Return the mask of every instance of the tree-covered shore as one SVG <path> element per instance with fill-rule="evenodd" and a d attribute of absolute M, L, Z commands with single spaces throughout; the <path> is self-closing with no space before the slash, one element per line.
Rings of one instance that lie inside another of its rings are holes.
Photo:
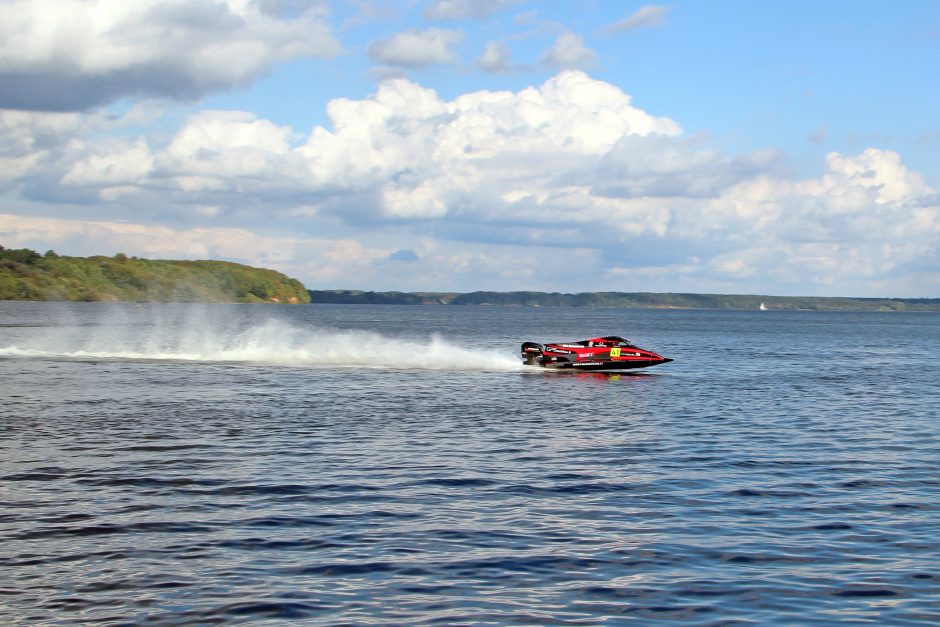
<path fill-rule="evenodd" d="M 385 292 L 350 290 L 306 290 L 300 282 L 273 270 L 222 261 L 152 260 L 123 255 L 82 257 L 59 255 L 52 251 L 41 254 L 29 249 L 7 249 L 0 245 L 0 300 L 251 303 L 321 303 L 408 305 L 546 306 L 582 308 L 661 308 L 754 310 L 762 304 L 769 310 L 814 311 L 904 311 L 913 312 L 940 311 L 940 298 L 867 298 L 631 292 L 595 292 L 569 293 L 522 291 L 505 292 L 483 291 L 465 293 L 449 292 Z"/>
<path fill-rule="evenodd" d="M 99 301 L 152 302 L 263 303 L 309 303 L 309 294 L 301 283 L 276 271 L 223 261 L 209 261 L 149 260 L 118 254 L 113 256 L 71 257 L 49 251 L 43 255 L 28 249 L 6 249 L 0 246 L 0 300 Z"/>
<path fill-rule="evenodd" d="M 817 311 L 940 311 L 940 298 L 857 298 L 835 297 L 798 297 L 759 295 L 738 295 L 681 293 L 619 292 L 553 293 L 527 291 L 505 292 L 484 291 L 467 293 L 439 292 L 375 292 L 351 290 L 310 290 L 311 301 L 315 303 L 415 305 L 467 305 L 542 306 L 600 308 L 659 308 L 756 310 L 763 303 L 768 310 Z"/>

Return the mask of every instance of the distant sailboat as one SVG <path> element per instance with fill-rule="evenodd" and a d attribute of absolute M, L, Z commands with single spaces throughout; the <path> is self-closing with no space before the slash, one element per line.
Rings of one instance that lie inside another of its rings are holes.
<path fill-rule="evenodd" d="M 759 310 L 763 311 L 767 311 L 768 309 L 764 303 L 762 301 L 759 306 Z"/>

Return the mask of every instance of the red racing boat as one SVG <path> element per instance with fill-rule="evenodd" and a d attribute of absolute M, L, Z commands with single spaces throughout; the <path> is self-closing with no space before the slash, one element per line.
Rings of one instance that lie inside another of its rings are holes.
<path fill-rule="evenodd" d="M 579 341 L 542 344 L 531 342 L 524 342 L 520 348 L 525 365 L 538 366 L 555 369 L 564 369 L 569 368 L 587 371 L 604 371 L 643 368 L 674 361 L 651 351 L 637 347 L 627 340 L 618 336 L 608 336 Z"/>

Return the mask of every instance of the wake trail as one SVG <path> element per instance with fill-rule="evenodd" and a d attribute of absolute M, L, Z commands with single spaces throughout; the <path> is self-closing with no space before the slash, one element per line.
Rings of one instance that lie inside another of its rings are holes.
<path fill-rule="evenodd" d="M 236 363 L 315 367 L 388 369 L 513 371 L 522 369 L 521 361 L 504 351 L 467 348 L 433 334 L 426 341 L 391 337 L 371 331 L 300 327 L 279 321 L 270 321 L 259 326 L 235 328 L 230 325 L 190 324 L 183 328 L 173 325 L 138 330 L 110 327 L 88 336 L 76 337 L 74 333 L 23 341 L 0 348 L 0 357 L 48 359 L 90 359 L 146 361 L 176 361 L 200 363 Z"/>

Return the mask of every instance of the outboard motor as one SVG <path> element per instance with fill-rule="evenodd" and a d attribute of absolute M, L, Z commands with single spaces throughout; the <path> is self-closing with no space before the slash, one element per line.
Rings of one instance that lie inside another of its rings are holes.
<path fill-rule="evenodd" d="M 533 342 L 524 342 L 521 346 L 521 352 L 525 365 L 538 365 L 537 359 L 543 354 L 543 345 Z"/>

